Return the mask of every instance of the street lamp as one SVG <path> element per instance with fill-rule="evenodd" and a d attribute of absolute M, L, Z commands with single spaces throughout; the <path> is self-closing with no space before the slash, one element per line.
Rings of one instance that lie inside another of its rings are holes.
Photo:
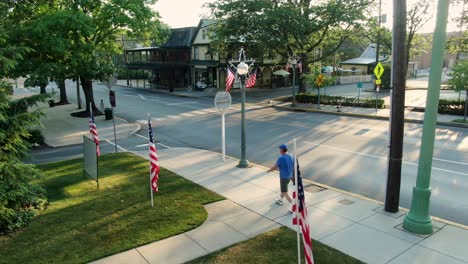
<path fill-rule="evenodd" d="M 296 106 L 295 91 L 295 84 L 296 70 L 298 59 L 294 54 L 288 59 L 288 62 L 291 66 L 293 70 L 293 82 L 292 91 L 293 101 L 292 106 L 294 107 Z"/>
<path fill-rule="evenodd" d="M 238 165 L 239 168 L 246 168 L 250 167 L 249 162 L 246 157 L 246 132 L 245 109 L 245 88 L 246 90 L 245 83 L 246 79 L 249 72 L 249 68 L 254 62 L 254 60 L 246 60 L 245 55 L 243 48 L 241 48 L 239 52 L 239 56 L 238 60 L 228 62 L 234 67 L 236 67 L 232 64 L 237 63 L 236 71 L 241 83 L 241 157 L 240 161 Z"/>

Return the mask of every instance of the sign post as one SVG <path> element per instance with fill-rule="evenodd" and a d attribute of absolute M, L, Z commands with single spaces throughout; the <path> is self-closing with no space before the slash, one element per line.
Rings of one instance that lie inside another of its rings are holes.
<path fill-rule="evenodd" d="M 320 89 L 323 84 L 324 80 L 324 78 L 323 74 L 319 74 L 316 79 L 316 84 L 318 88 L 318 109 L 320 109 Z"/>
<path fill-rule="evenodd" d="M 215 97 L 214 104 L 220 113 L 222 118 L 222 133 L 221 137 L 222 141 L 222 156 L 224 162 L 225 160 L 225 151 L 226 153 L 225 146 L 225 110 L 229 108 L 231 106 L 232 100 L 230 93 L 226 92 L 218 92 Z"/>
<path fill-rule="evenodd" d="M 114 132 L 114 141 L 115 153 L 119 152 L 118 151 L 117 149 L 116 132 L 115 120 L 114 113 L 114 108 L 116 105 L 115 91 L 112 90 L 112 86 L 116 84 L 117 81 L 115 77 L 113 76 L 111 76 L 105 83 L 109 90 L 109 99 L 112 111 L 112 116 Z"/>
<path fill-rule="evenodd" d="M 377 115 L 378 107 L 378 102 L 380 88 L 382 81 L 381 82 L 381 77 L 384 71 L 384 68 L 380 61 L 378 62 L 374 70 L 374 73 L 376 77 L 375 83 L 376 85 L 376 113 Z"/>

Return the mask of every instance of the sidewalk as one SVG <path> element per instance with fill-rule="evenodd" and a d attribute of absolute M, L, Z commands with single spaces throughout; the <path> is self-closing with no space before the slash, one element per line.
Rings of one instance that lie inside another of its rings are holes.
<path fill-rule="evenodd" d="M 390 113 L 390 108 L 381 109 L 356 107 L 343 106 L 340 113 L 338 111 L 335 105 L 320 105 L 320 109 L 318 109 L 317 104 L 306 104 L 296 103 L 296 107 L 292 107 L 290 102 L 272 101 L 271 103 L 273 107 L 294 111 L 314 112 L 357 117 L 362 117 L 366 118 L 388 120 Z M 438 114 L 437 119 L 438 125 L 461 127 L 468 128 L 468 124 L 458 123 L 451 122 L 456 119 L 463 119 L 463 116 L 440 114 Z M 405 108 L 405 122 L 418 123 L 422 123 L 424 119 L 424 112 L 417 112 L 411 111 L 407 108 Z"/>
<path fill-rule="evenodd" d="M 73 104 L 51 107 L 41 104 L 39 107 L 43 110 L 46 116 L 40 120 L 44 126 L 40 128 L 42 131 L 45 138 L 45 143 L 52 147 L 56 147 L 83 143 L 83 135 L 89 134 L 89 118 L 80 118 L 71 116 L 70 113 L 78 111 L 77 106 Z M 109 140 L 114 140 L 114 129 L 112 120 L 105 120 L 105 115 L 100 116 L 96 116 L 95 121 L 98 128 L 100 141 Z M 130 123 L 115 116 L 115 121 L 117 134 L 117 138 L 127 137 L 140 129 L 140 125 L 136 123 Z"/>
<path fill-rule="evenodd" d="M 201 226 L 188 232 L 99 260 L 93 263 L 182 263 L 247 239 L 282 225 L 292 228 L 291 215 L 287 211 L 290 206 L 278 206 L 273 200 L 279 196 L 278 174 L 266 174 L 266 168 L 256 165 L 248 169 L 237 169 L 238 160 L 230 157 L 223 163 L 220 154 L 204 150 L 185 148 L 171 148 L 159 151 L 160 164 L 164 167 L 227 198 L 228 200 L 206 206 L 209 215 L 207 221 Z M 394 214 L 384 212 L 381 204 L 374 201 L 316 185 L 307 181 L 305 195 L 309 213 L 308 218 L 313 238 L 367 263 L 429 263 L 459 264 L 468 263 L 468 229 L 441 221 L 434 220 L 434 233 L 430 235 L 418 235 L 407 232 L 401 226 L 405 214 L 404 210 Z M 146 150 L 135 153 L 147 159 Z"/>

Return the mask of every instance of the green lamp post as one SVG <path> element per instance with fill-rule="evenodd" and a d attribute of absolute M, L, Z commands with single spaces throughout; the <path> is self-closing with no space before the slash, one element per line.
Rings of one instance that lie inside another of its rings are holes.
<path fill-rule="evenodd" d="M 413 197 L 410 211 L 406 216 L 403 223 L 403 227 L 409 231 L 421 234 L 429 234 L 433 232 L 432 219 L 429 213 L 431 189 L 430 182 L 434 145 L 438 106 L 440 94 L 440 88 L 444 53 L 446 41 L 446 32 L 449 4 L 449 0 L 438 0 L 438 7 L 436 25 L 433 42 L 431 65 L 431 70 L 429 80 L 429 86 L 424 119 L 417 179 L 416 185 L 413 189 Z"/>

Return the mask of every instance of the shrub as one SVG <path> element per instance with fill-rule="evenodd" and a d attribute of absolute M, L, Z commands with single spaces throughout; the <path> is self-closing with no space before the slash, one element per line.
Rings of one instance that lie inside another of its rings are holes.
<path fill-rule="evenodd" d="M 27 225 L 40 211 L 44 209 L 47 203 L 46 194 L 44 189 L 36 185 L 31 183 L 32 179 L 42 176 L 41 172 L 33 166 L 18 162 L 0 162 L 0 233 L 8 233 Z"/>
<path fill-rule="evenodd" d="M 41 145 L 44 144 L 44 137 L 39 129 L 32 129 L 34 130 L 29 130 L 30 137 L 27 137 L 27 141 L 31 144 L 37 144 Z"/>
<path fill-rule="evenodd" d="M 464 101 L 453 100 L 441 99 L 439 100 L 438 113 L 441 114 L 461 115 L 464 115 L 464 111 L 465 103 Z"/>
<path fill-rule="evenodd" d="M 381 109 L 384 108 L 384 99 L 371 99 L 367 98 L 361 99 L 358 103 L 357 99 L 348 97 L 336 96 L 330 96 L 324 95 L 320 97 L 320 103 L 326 105 L 337 105 L 339 102 L 343 106 L 349 106 L 369 108 L 375 108 L 377 102 L 377 107 Z M 314 94 L 306 93 L 303 93 L 296 95 L 296 101 L 300 103 L 312 104 L 316 104 L 318 99 L 318 95 Z"/>

